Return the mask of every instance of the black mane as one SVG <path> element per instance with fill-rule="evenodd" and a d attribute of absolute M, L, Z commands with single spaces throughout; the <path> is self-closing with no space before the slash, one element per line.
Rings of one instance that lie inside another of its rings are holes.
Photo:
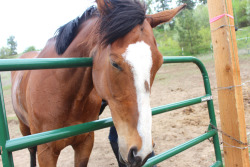
<path fill-rule="evenodd" d="M 56 32 L 56 43 L 55 45 L 56 51 L 59 55 L 63 54 L 66 50 L 77 34 L 79 26 L 85 21 L 92 17 L 93 16 L 98 14 L 97 12 L 97 8 L 93 6 L 92 6 L 86 10 L 82 15 L 81 17 L 78 17 L 75 19 L 60 27 Z"/>
<path fill-rule="evenodd" d="M 96 7 L 93 6 L 87 9 L 82 15 L 82 16 L 75 19 L 62 26 L 57 30 L 55 38 L 56 38 L 56 42 L 55 46 L 56 52 L 60 55 L 64 53 L 77 34 L 80 26 L 83 22 L 87 20 L 93 16 L 99 16 L 100 25 L 99 32 L 102 44 L 107 45 L 112 43 L 119 38 L 123 37 L 129 32 L 136 26 L 142 24 L 146 16 L 145 15 L 146 8 L 144 3 L 141 3 L 140 0 L 104 0 L 105 4 L 106 4 L 104 12 L 101 16 Z"/>
<path fill-rule="evenodd" d="M 101 41 L 103 44 L 107 45 L 112 43 L 119 38 L 123 37 L 124 36 L 129 32 L 136 26 L 142 24 L 146 16 L 145 17 L 146 8 L 144 3 L 143 2 L 142 4 L 140 0 L 104 0 L 104 1 L 106 5 L 106 9 L 101 17 L 100 22 L 100 34 L 103 34 Z"/>

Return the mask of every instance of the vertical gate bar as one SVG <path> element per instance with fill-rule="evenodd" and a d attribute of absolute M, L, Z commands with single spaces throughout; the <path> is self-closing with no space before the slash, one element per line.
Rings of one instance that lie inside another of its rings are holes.
<path fill-rule="evenodd" d="M 216 157 L 216 161 L 220 161 L 222 165 L 223 165 L 221 153 L 220 145 L 219 141 L 218 132 L 217 133 L 214 137 L 213 135 L 213 141 L 215 152 Z M 207 102 L 209 112 L 210 120 L 211 124 L 215 126 L 216 128 L 217 126 L 215 115 L 214 108 L 213 100 L 210 100 L 208 101 Z M 211 90 L 212 89 L 208 90 L 211 91 Z"/>
<path fill-rule="evenodd" d="M 205 88 L 206 95 L 208 95 L 212 96 L 212 92 L 211 90 L 210 83 L 207 71 L 203 63 L 198 59 L 194 57 L 189 56 L 179 57 L 169 56 L 171 57 L 163 57 L 164 63 L 177 63 L 192 62 L 196 64 L 199 68 L 202 74 L 203 79 Z M 218 132 L 217 132 L 215 136 L 213 136 L 214 149 L 215 151 L 216 160 L 221 162 L 222 165 L 220 166 L 224 166 L 223 165 L 221 154 L 219 139 Z M 214 110 L 213 100 L 208 100 L 207 102 L 209 114 L 210 119 L 210 123 L 217 127 L 216 119 L 215 115 Z"/>
<path fill-rule="evenodd" d="M 171 57 L 164 57 L 164 63 L 177 63 L 192 62 L 196 64 L 199 68 L 202 74 L 203 79 L 204 83 L 205 91 L 206 95 L 212 95 L 209 78 L 208 75 L 207 71 L 203 63 L 197 58 L 189 56 L 181 57 L 175 57 L 169 56 Z M 222 158 L 221 154 L 220 145 L 219 141 L 218 132 L 217 133 L 213 138 L 214 149 L 215 151 L 216 160 L 221 162 L 222 166 L 223 166 Z M 213 100 L 208 100 L 207 102 L 209 114 L 210 119 L 210 123 L 217 127 L 216 119 L 214 109 Z"/>
<path fill-rule="evenodd" d="M 3 92 L 1 78 L 1 74 L 0 76 L 0 110 L 0 139 L 1 155 L 2 159 L 3 167 L 14 167 L 13 159 L 12 154 L 13 153 L 9 152 L 5 149 L 6 141 L 10 139 L 9 134 L 9 132 L 8 127 L 6 114 L 5 107 Z"/>
<path fill-rule="evenodd" d="M 212 97 L 211 86 L 210 88 L 210 83 L 207 71 L 205 67 L 202 62 L 198 59 L 200 65 L 197 64 L 199 67 L 201 71 L 203 77 L 205 89 L 205 93 L 211 95 Z M 219 141 L 218 132 L 213 137 L 214 150 L 215 150 L 216 161 L 220 161 L 221 162 L 221 166 L 223 166 L 223 163 L 221 153 L 220 145 Z M 216 119 L 215 114 L 213 100 L 211 99 L 207 101 L 208 108 L 210 120 L 210 123 L 216 127 L 217 127 Z"/>

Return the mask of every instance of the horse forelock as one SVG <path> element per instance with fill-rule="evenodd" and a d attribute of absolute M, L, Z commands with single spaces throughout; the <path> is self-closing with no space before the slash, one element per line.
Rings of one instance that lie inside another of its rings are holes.
<path fill-rule="evenodd" d="M 55 48 L 58 55 L 60 55 L 64 53 L 69 46 L 70 44 L 76 36 L 79 28 L 81 24 L 85 21 L 98 14 L 97 9 L 96 7 L 92 6 L 86 10 L 82 15 L 81 17 L 77 17 L 77 18 L 69 22 L 62 26 L 56 31 L 55 35 L 56 41 Z"/>
<path fill-rule="evenodd" d="M 146 8 L 145 4 L 143 3 L 139 0 L 119 0 L 121 1 L 113 0 L 104 0 L 106 5 L 105 6 L 104 12 L 105 13 L 100 16 L 100 26 L 99 33 L 104 35 L 101 35 L 101 43 L 105 45 L 111 44 L 116 40 L 124 36 L 132 30 L 135 26 L 140 25 L 142 24 L 145 18 Z"/>

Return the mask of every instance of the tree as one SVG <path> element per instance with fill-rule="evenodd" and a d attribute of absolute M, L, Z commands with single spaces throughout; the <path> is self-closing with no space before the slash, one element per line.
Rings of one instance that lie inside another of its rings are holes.
<path fill-rule="evenodd" d="M 200 0 L 200 2 L 202 2 L 204 4 L 208 3 L 207 2 L 207 0 Z"/>
<path fill-rule="evenodd" d="M 35 51 L 38 50 L 34 47 L 36 46 L 31 46 L 27 48 L 26 48 L 23 53 L 29 52 L 31 51 Z"/>
<path fill-rule="evenodd" d="M 9 48 L 5 47 L 2 47 L 0 50 L 0 58 L 5 58 L 10 55 L 11 52 Z"/>
<path fill-rule="evenodd" d="M 192 10 L 192 8 L 193 10 L 196 4 L 197 3 L 193 0 L 177 0 L 177 4 L 180 5 L 186 3 L 187 4 L 186 9 Z"/>
<path fill-rule="evenodd" d="M 199 52 L 199 45 L 200 43 L 202 38 L 198 32 L 199 32 L 200 28 L 198 23 L 195 19 L 191 10 L 185 10 L 181 16 L 179 18 L 178 16 L 176 27 L 178 34 L 178 39 L 180 47 L 183 48 L 185 53 L 188 54 L 198 54 Z"/>
<path fill-rule="evenodd" d="M 198 23 L 201 28 L 203 27 L 204 28 L 209 28 L 210 26 L 209 21 L 209 17 L 207 5 L 198 5 L 193 12 L 193 17 L 194 15 L 195 21 L 196 19 Z"/>
<path fill-rule="evenodd" d="M 153 14 L 153 4 L 154 4 L 153 0 L 146 0 L 145 2 L 147 6 L 147 14 Z"/>
<path fill-rule="evenodd" d="M 194 10 L 193 14 L 194 18 L 197 22 L 199 26 L 200 30 L 199 28 L 198 32 L 201 37 L 202 38 L 200 43 L 199 44 L 199 52 L 202 53 L 206 53 L 210 51 L 211 51 L 211 37 L 209 21 L 209 17 L 207 5 L 201 4 L 202 5 L 198 5 Z"/>
<path fill-rule="evenodd" d="M 172 0 L 155 0 L 157 5 L 156 6 L 156 11 L 158 12 L 163 11 L 169 9 L 169 4 L 172 3 Z"/>
<path fill-rule="evenodd" d="M 233 1 L 234 12 L 235 20 L 234 18 L 235 24 L 235 25 L 241 27 L 245 27 L 250 26 L 250 14 L 249 10 L 250 6 L 248 3 L 250 2 L 247 0 L 242 0 L 238 1 Z"/>
<path fill-rule="evenodd" d="M 7 44 L 10 49 L 10 55 L 16 55 L 17 53 L 16 49 L 17 47 L 17 42 L 15 41 L 15 37 L 14 36 L 10 36 L 7 40 Z"/>
<path fill-rule="evenodd" d="M 171 2 L 172 4 L 172 0 L 155 0 L 155 5 L 154 5 L 155 7 L 155 11 L 160 12 L 166 10 L 168 10 L 170 7 Z M 159 29 L 164 29 L 164 32 L 167 28 L 167 24 L 164 24 L 160 25 L 156 28 Z M 171 23 L 175 22 L 174 21 L 173 19 Z M 173 26 L 172 27 L 173 29 Z"/>

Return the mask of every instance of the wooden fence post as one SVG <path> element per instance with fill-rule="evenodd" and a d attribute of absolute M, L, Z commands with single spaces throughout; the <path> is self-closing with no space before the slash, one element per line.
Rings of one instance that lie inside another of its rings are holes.
<path fill-rule="evenodd" d="M 242 143 L 247 143 L 246 129 L 244 108 L 242 92 L 242 87 L 236 85 L 241 85 L 241 81 L 236 37 L 234 24 L 234 20 L 228 16 L 224 16 L 218 20 L 211 23 L 210 24 L 212 41 L 215 60 L 215 66 L 217 82 L 219 103 L 220 116 L 221 120 L 221 130 L 238 140 L 244 142 Z M 223 146 L 225 163 L 226 167 L 249 167 L 249 154 L 248 150 L 247 145 L 236 141 L 231 139 L 225 135 L 222 135 L 223 139 Z M 228 14 L 233 16 L 232 1 L 230 0 L 208 0 L 208 4 L 209 16 L 210 20 L 215 17 L 224 14 Z M 240 149 L 235 147 L 246 148 L 244 149 Z M 226 88 L 231 86 L 231 88 Z"/>

